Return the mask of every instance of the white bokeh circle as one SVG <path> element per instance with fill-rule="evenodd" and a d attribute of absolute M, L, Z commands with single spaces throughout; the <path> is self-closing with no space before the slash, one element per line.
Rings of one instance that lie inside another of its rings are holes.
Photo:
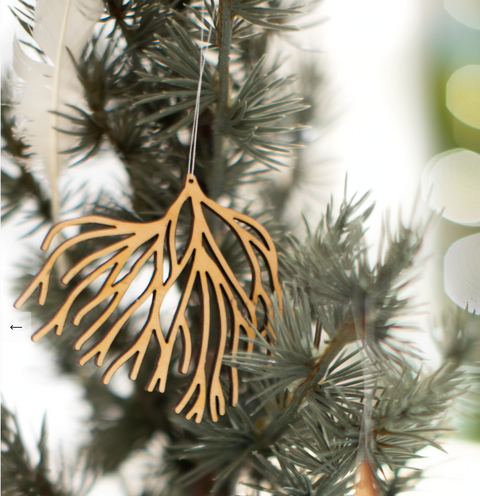
<path fill-rule="evenodd" d="M 480 29 L 480 4 L 479 0 L 444 0 L 444 6 L 448 13 L 458 21 L 471 28 Z"/>
<path fill-rule="evenodd" d="M 444 218 L 457 223 L 468 225 L 480 225 L 480 155 L 472 151 L 460 149 L 455 149 L 435 156 L 427 165 L 422 176 L 422 196 L 431 208 L 441 214 Z"/>
<path fill-rule="evenodd" d="M 461 239 L 457 241 L 450 247 L 445 256 L 444 261 L 444 280 L 445 290 L 447 294 L 456 304 L 480 315 L 480 234 L 475 234 Z"/>

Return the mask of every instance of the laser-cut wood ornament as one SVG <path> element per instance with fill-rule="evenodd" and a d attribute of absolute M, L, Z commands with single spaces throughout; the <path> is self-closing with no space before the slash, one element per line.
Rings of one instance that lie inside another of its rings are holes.
<path fill-rule="evenodd" d="M 242 329 L 248 338 L 245 351 L 252 352 L 255 335 L 254 328 L 267 328 L 274 335 L 267 318 L 272 318 L 271 293 L 275 292 L 281 308 L 282 303 L 281 290 L 278 278 L 278 262 L 274 244 L 266 229 L 253 219 L 216 203 L 205 195 L 193 174 L 188 176 L 183 189 L 164 216 L 158 220 L 144 223 L 128 222 L 95 215 L 63 221 L 51 228 L 42 245 L 44 251 L 48 250 L 55 236 L 64 229 L 73 226 L 96 225 L 99 229 L 82 232 L 62 242 L 52 253 L 42 268 L 15 303 L 19 310 L 39 287 L 38 304 L 45 305 L 53 265 L 65 251 L 84 241 L 102 238 L 112 238 L 112 244 L 101 248 L 82 259 L 64 274 L 61 281 L 66 284 L 78 275 L 81 279 L 51 320 L 38 330 L 32 337 L 35 342 L 53 330 L 58 335 L 62 334 L 70 308 L 82 291 L 107 272 L 107 277 L 100 290 L 72 319 L 77 326 L 87 314 L 109 299 L 107 305 L 89 328 L 85 330 L 75 343 L 75 349 L 80 350 L 87 341 L 94 336 L 115 311 L 147 261 L 153 261 L 153 274 L 146 288 L 121 314 L 99 340 L 79 360 L 81 366 L 93 358 L 99 367 L 103 364 L 114 340 L 124 325 L 147 300 L 151 297 L 150 309 L 146 322 L 129 348 L 110 363 L 103 376 L 103 382 L 107 384 L 118 369 L 133 357 L 130 379 L 136 379 L 152 335 L 156 338 L 159 349 L 157 361 L 146 389 L 164 392 L 175 342 L 180 332 L 182 337 L 183 355 L 179 364 L 180 372 L 186 374 L 194 367 L 193 380 L 174 410 L 179 414 L 190 401 L 193 405 L 185 417 L 201 422 L 208 399 L 212 421 L 225 413 L 225 399 L 220 380 L 220 371 L 229 336 L 231 355 L 237 354 Z M 247 294 L 222 254 L 207 223 L 204 210 L 212 212 L 233 232 L 244 252 L 251 269 L 251 292 Z M 192 338 L 187 317 L 187 307 L 196 283 L 201 295 L 203 320 L 198 360 L 192 365 Z M 182 273 L 188 275 L 170 328 L 164 333 L 160 320 L 160 311 L 169 291 L 177 284 Z M 181 209 L 186 203 L 190 203 L 191 217 L 189 239 L 180 258 L 177 251 L 176 231 Z M 230 377 L 232 406 L 238 402 L 238 371 L 232 367 Z M 217 305 L 219 325 L 218 331 L 211 328 L 211 292 Z M 216 355 L 213 359 L 207 354 L 210 332 L 218 332 Z M 257 322 L 257 310 L 262 306 L 267 317 L 264 323 Z M 206 368 L 207 361 L 212 359 L 210 381 L 207 386 Z M 269 278 L 268 288 L 262 278 L 262 265 Z M 169 264 L 168 276 L 164 272 L 165 262 Z"/>

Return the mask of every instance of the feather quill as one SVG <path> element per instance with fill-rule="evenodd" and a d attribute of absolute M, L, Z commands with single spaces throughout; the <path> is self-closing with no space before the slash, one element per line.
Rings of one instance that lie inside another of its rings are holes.
<path fill-rule="evenodd" d="M 67 50 L 77 59 L 84 48 L 103 12 L 103 0 L 38 0 L 36 4 L 33 37 L 35 42 L 48 59 L 43 62 L 32 59 L 25 53 L 17 39 L 14 40 L 13 69 L 23 82 L 22 91 L 17 111 L 24 116 L 25 138 L 42 163 L 50 184 L 51 194 L 52 216 L 54 224 L 59 221 L 60 205 L 57 181 L 62 165 L 66 159 L 61 152 L 71 147 L 72 138 L 65 134 L 59 133 L 56 129 L 70 130 L 71 126 L 68 120 L 59 116 L 54 112 L 67 113 L 69 109 L 66 104 L 79 105 L 83 97 L 81 85 L 77 77 L 75 67 Z"/>

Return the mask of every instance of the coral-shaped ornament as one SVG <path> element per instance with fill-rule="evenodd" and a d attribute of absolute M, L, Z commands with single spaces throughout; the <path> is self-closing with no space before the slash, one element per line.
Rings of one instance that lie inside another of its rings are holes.
<path fill-rule="evenodd" d="M 43 250 L 48 250 L 55 236 L 67 227 L 93 225 L 98 229 L 84 231 L 62 242 L 51 254 L 43 267 L 15 303 L 15 308 L 21 308 L 39 287 L 38 304 L 45 305 L 51 274 L 55 263 L 65 251 L 84 241 L 111 237 L 111 244 L 102 247 L 85 257 L 64 274 L 61 281 L 66 284 L 78 275 L 79 281 L 50 321 L 38 330 L 31 339 L 37 341 L 51 331 L 61 335 L 72 305 L 83 290 L 106 274 L 105 280 L 93 298 L 76 313 L 72 322 L 78 326 L 85 315 L 101 305 L 101 313 L 76 341 L 75 349 L 79 349 L 97 333 L 118 307 L 128 289 L 132 287 L 142 267 L 149 262 L 153 262 L 153 273 L 147 286 L 136 299 L 125 308 L 98 340 L 78 361 L 82 365 L 94 357 L 98 366 L 102 365 L 116 337 L 130 318 L 147 302 L 150 308 L 145 323 L 128 348 L 111 362 L 103 375 L 103 382 L 107 384 L 118 369 L 129 360 L 134 359 L 129 377 L 135 381 L 153 334 L 158 345 L 158 357 L 146 390 L 164 392 L 177 336 L 181 334 L 183 352 L 179 367 L 182 374 L 193 373 L 192 381 L 175 409 L 178 414 L 189 404 L 193 404 L 185 417 L 201 422 L 208 398 L 212 420 L 225 413 L 225 400 L 220 378 L 222 361 L 229 340 L 229 350 L 233 357 L 237 352 L 242 331 L 248 338 L 245 351 L 251 352 L 256 334 L 254 328 L 272 331 L 269 322 L 272 316 L 271 294 L 275 292 L 281 307 L 281 291 L 277 273 L 278 263 L 274 244 L 265 228 L 253 219 L 216 203 L 203 193 L 195 178 L 191 176 L 186 181 L 182 190 L 163 218 L 150 222 L 128 222 L 95 215 L 64 221 L 51 228 L 42 245 Z M 234 274 L 216 242 L 206 219 L 207 212 L 214 214 L 234 234 L 246 257 L 251 270 L 251 281 L 249 294 Z M 188 306 L 195 289 L 200 297 L 202 318 L 198 359 L 192 359 L 192 336 L 188 316 Z M 169 330 L 162 329 L 160 313 L 168 293 L 175 286 L 179 288 L 181 295 Z M 189 204 L 191 214 L 188 240 L 180 253 L 176 233 L 180 213 L 184 204 Z M 238 372 L 231 368 L 231 405 L 238 402 Z M 215 354 L 208 353 L 211 332 L 217 332 Z M 217 308 L 216 318 L 212 320 L 212 309 Z M 262 322 L 256 322 L 263 313 Z"/>

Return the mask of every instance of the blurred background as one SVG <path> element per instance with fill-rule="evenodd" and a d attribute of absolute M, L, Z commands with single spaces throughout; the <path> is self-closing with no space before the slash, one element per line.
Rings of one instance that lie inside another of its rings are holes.
<path fill-rule="evenodd" d="M 348 174 L 348 193 L 371 191 L 378 208 L 371 220 L 371 243 L 378 237 L 382 218 L 388 211 L 394 219 L 400 210 L 406 220 L 412 211 L 429 211 L 420 193 L 428 196 L 430 171 L 447 158 L 462 170 L 462 160 L 475 164 L 480 150 L 480 0 L 324 0 L 319 7 L 320 24 L 305 31 L 295 39 L 294 53 L 300 53 L 319 68 L 325 80 L 322 89 L 327 118 L 319 142 L 319 152 L 328 164 L 323 170 L 329 180 L 319 180 L 317 195 L 327 201 L 332 194 L 341 199 L 345 174 Z M 89 407 L 82 403 L 78 386 L 64 377 L 58 378 L 46 350 L 29 340 L 29 315 L 13 311 L 14 295 L 10 293 L 11 268 L 22 256 L 22 242 L 18 240 L 30 227 L 8 223 L 1 230 L 1 283 L 0 304 L 2 313 L 1 334 L 1 390 L 6 404 L 18 413 L 27 441 L 38 437 L 43 416 L 47 414 L 51 445 L 56 450 L 59 445 L 68 457 L 86 434 L 82 431 L 81 420 L 87 417 Z M 430 448 L 421 463 L 430 478 L 420 483 L 414 494 L 476 494 L 478 490 L 478 469 L 480 459 L 480 417 L 456 420 L 459 431 L 445 442 L 448 455 Z M 426 249 L 430 256 L 424 278 L 416 288 L 427 314 L 439 314 L 443 308 L 453 304 L 445 293 L 443 267 L 445 253 L 455 241 L 480 232 L 473 222 L 454 221 L 441 218 L 431 232 Z M 13 0 L 1 0 L 2 70 L 7 71 L 11 63 L 12 43 L 16 23 L 8 8 Z M 416 337 L 429 360 L 434 361 L 437 353 L 428 332 Z M 93 494 L 115 493 L 121 482 L 113 479 L 98 486 Z M 424 329 L 434 328 L 436 323 L 427 315 L 419 318 Z M 43 231 L 26 242 L 39 246 Z M 476 191 L 480 191 L 480 175 L 466 177 L 475 181 Z M 443 211 L 439 202 L 430 202 L 434 210 Z M 11 325 L 22 326 L 24 332 L 13 332 Z M 116 385 L 120 390 L 129 384 L 121 382 Z M 133 475 L 126 484 L 135 484 Z M 307 212 L 317 218 L 320 212 Z M 318 202 L 314 208 L 325 208 Z"/>

